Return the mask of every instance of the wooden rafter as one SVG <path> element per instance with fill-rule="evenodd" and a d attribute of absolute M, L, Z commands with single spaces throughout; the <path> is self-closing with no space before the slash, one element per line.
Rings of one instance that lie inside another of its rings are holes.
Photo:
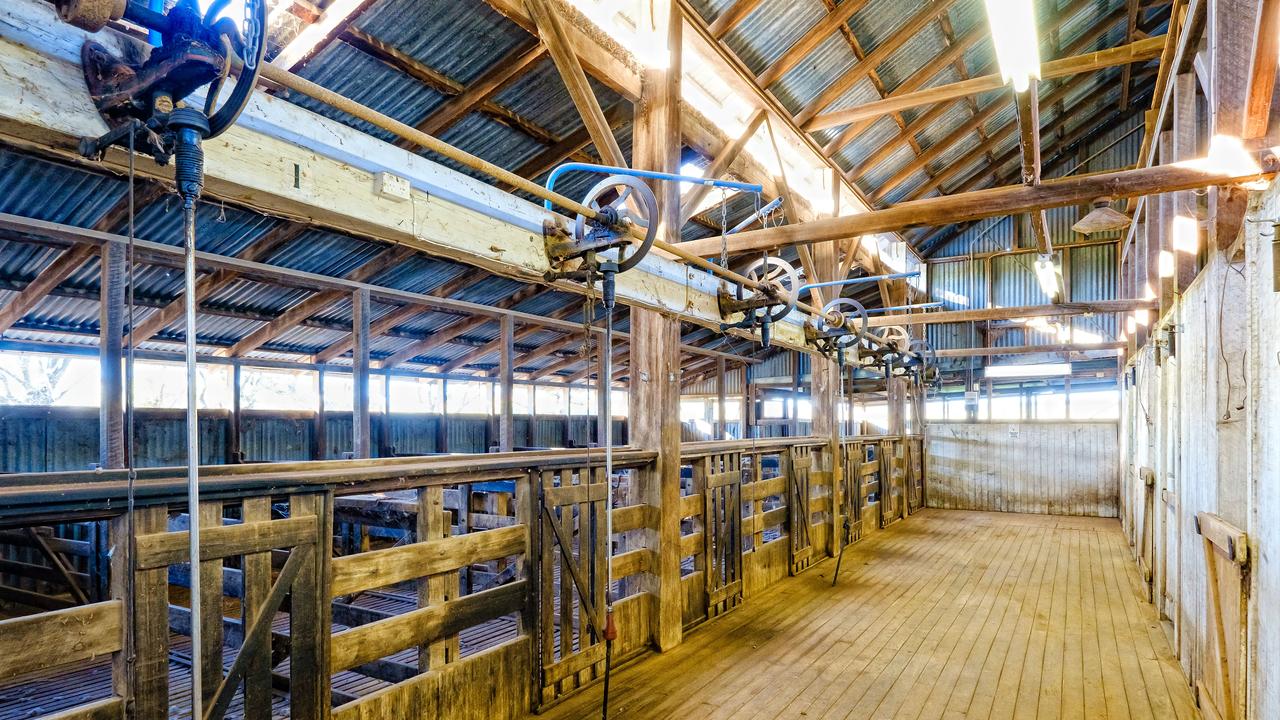
<path fill-rule="evenodd" d="M 1140 111 L 1134 106 L 1127 112 L 1118 112 L 1118 103 L 1111 103 L 1097 109 L 1071 133 L 1056 137 L 1051 150 L 1043 159 L 1044 166 L 1047 170 L 1066 160 L 1071 156 L 1063 154 L 1066 149 L 1080 142 L 1087 142 L 1107 129 L 1122 123 Z M 1011 149 L 990 165 L 975 173 L 958 186 L 957 191 L 966 191 L 987 177 L 993 177 L 998 186 L 1016 181 L 1015 174 L 1020 173 L 1020 166 L 1006 175 L 998 174 L 999 169 L 1015 159 L 1021 149 L 1016 147 Z M 937 244 L 952 238 L 973 224 L 976 220 L 958 226 L 942 225 L 920 238 L 919 248 L 924 255 L 928 256 Z M 1046 128 L 1052 133 L 1056 128 L 1065 123 L 1066 116 L 1060 116 Z"/>
<path fill-rule="evenodd" d="M 230 356 L 239 357 L 258 348 L 298 325 L 326 307 L 350 297 L 350 293 L 339 290 L 330 290 L 315 293 L 292 306 L 239 341 L 228 351 Z M 347 279 L 357 282 L 368 282 L 381 272 L 412 257 L 417 252 L 405 246 L 395 246 L 385 250 L 347 275 Z"/>
<path fill-rule="evenodd" d="M 49 293 L 68 278 L 86 262 L 98 254 L 98 249 L 92 246 L 76 245 L 64 251 L 44 268 L 28 285 L 0 310 L 0 334 L 10 328 L 29 312 Z M 96 222 L 93 229 L 104 232 L 111 230 L 125 221 L 130 209 L 128 196 L 121 199 Z M 162 185 L 148 184 L 139 192 L 135 192 L 134 203 L 135 209 L 151 203 L 165 191 Z"/>
<path fill-rule="evenodd" d="M 295 72 L 317 55 L 350 27 L 353 22 L 367 9 L 371 6 L 375 0 L 334 0 L 317 21 L 304 27 L 299 34 L 289 41 L 272 62 L 273 65 Z"/>
<path fill-rule="evenodd" d="M 998 90 L 1004 86 L 1004 81 L 998 73 L 960 82 L 938 86 L 818 116 L 804 125 L 806 130 L 816 130 L 874 118 L 893 112 Z M 1160 56 L 1165 40 L 1164 36 L 1157 36 L 1114 48 L 1055 60 L 1042 64 L 1042 79 L 1052 79 L 1099 70 L 1109 67 L 1154 59 Z"/>
<path fill-rule="evenodd" d="M 819 96 L 807 104 L 794 118 L 795 122 L 806 129 L 811 129 L 806 126 L 811 119 L 855 85 L 923 29 L 936 20 L 939 14 L 945 11 L 954 0 L 931 0 L 898 30 L 874 49 L 861 61 L 827 86 Z"/>
<path fill-rule="evenodd" d="M 1030 306 L 1002 307 L 872 316 L 868 321 L 869 327 L 887 327 L 897 325 L 918 325 L 957 322 L 987 321 L 1036 317 L 1066 316 L 1126 312 L 1143 309 L 1153 309 L 1158 306 L 1158 300 L 1118 299 Z"/>
<path fill-rule="evenodd" d="M 457 98 L 466 94 L 467 88 L 455 80 L 427 66 L 412 56 L 381 40 L 354 28 L 349 28 L 341 34 L 343 41 L 432 88 L 444 94 Z M 555 144 L 558 140 L 555 134 L 538 123 L 490 100 L 482 99 L 476 104 L 476 108 L 497 121 L 519 130 L 545 144 Z M 409 147 L 408 142 L 400 141 L 400 147 Z"/>
<path fill-rule="evenodd" d="M 474 317 L 452 323 L 433 332 L 430 336 L 396 352 L 381 362 L 381 367 L 388 368 L 412 359 L 431 349 L 447 343 L 494 320 L 488 317 Z M 538 285 L 527 285 L 508 297 L 492 305 L 500 309 L 507 309 L 545 292 L 551 292 L 550 288 Z"/>
<path fill-rule="evenodd" d="M 606 164 L 622 167 L 627 165 L 625 158 L 590 84 L 563 24 L 554 7 L 546 0 L 526 0 L 526 6 L 537 27 L 539 35 L 546 46 L 597 150 Z"/>
<path fill-rule="evenodd" d="M 536 42 L 531 47 L 526 45 L 513 50 L 497 62 L 465 89 L 443 104 L 417 125 L 417 130 L 436 136 L 476 108 L 489 102 L 491 97 L 532 68 L 546 53 L 546 46 Z"/>
<path fill-rule="evenodd" d="M 709 26 L 710 32 L 714 38 L 718 39 L 722 38 L 735 27 L 763 2 L 763 0 L 736 0 L 732 5 L 724 10 Z"/>
<path fill-rule="evenodd" d="M 849 170 L 847 177 L 851 180 L 859 178 L 893 154 L 909 138 L 932 127 L 951 110 L 955 101 L 937 104 L 919 115 L 908 127 Z M 975 113 L 973 119 L 963 125 L 966 130 L 953 132 L 947 138 L 932 145 L 909 164 L 919 170 L 948 147 L 984 125 L 1001 107 L 988 104 L 986 108 Z M 1075 54 L 1102 35 L 1114 21 L 1119 20 L 1119 13 L 1114 13 L 1070 45 L 1065 52 Z M 895 95 L 916 90 L 940 71 L 943 66 L 931 64 L 904 82 L 894 91 Z M 947 52 L 955 48 L 962 48 L 957 62 L 962 63 L 966 43 L 974 43 L 987 37 L 985 29 L 979 25 L 951 45 Z M 1076 0 L 1054 18 L 1049 27 L 1055 27 L 1092 4 L 1092 0 Z M 871 121 L 850 124 L 849 129 L 858 128 L 860 132 L 871 125 Z M 836 147 L 833 143 L 827 146 L 830 152 L 838 151 L 843 145 Z M 920 155 L 926 155 L 930 158 L 921 162 Z M 969 95 L 964 101 L 971 102 L 973 98 Z"/>
<path fill-rule="evenodd" d="M 584 126 L 574 131 L 524 163 L 514 171 L 519 176 L 529 178 L 538 178 L 566 160 L 581 154 L 583 159 L 594 163 L 596 159 L 583 153 L 583 149 L 592 143 L 589 130 Z M 626 104 L 620 102 L 611 107 L 605 112 L 606 122 L 611 130 L 619 126 L 627 119 Z"/>
<path fill-rule="evenodd" d="M 721 179 L 726 172 L 758 130 L 765 117 L 765 111 L 761 109 L 753 113 L 739 137 L 728 140 L 712 161 L 703 176 L 708 179 Z M 695 216 L 698 207 L 711 189 L 711 185 L 699 184 L 692 188 L 681 197 L 680 225 L 682 226 Z"/>
<path fill-rule="evenodd" d="M 756 81 L 762 88 L 767 88 L 779 79 L 822 43 L 825 39 L 836 32 L 859 10 L 867 5 L 868 0 L 847 0 L 827 9 L 827 14 L 760 73 L 756 77 Z"/>
<path fill-rule="evenodd" d="M 922 197 L 935 190 L 941 191 L 944 183 L 961 171 L 970 166 L 979 158 L 1002 145 L 1018 131 L 1017 119 L 1012 119 L 988 135 L 988 140 L 980 144 L 961 157 L 953 160 L 926 181 L 907 194 L 904 199 L 910 200 Z M 1086 82 L 1088 78 L 1076 78 L 1052 91 L 1044 100 L 1047 104 L 1052 104 L 1065 97 L 1082 83 Z M 1072 116 L 1064 113 L 1055 118 L 1050 133 L 1055 132 L 1059 124 L 1065 124 Z M 989 164 L 993 171 L 1008 161 L 998 160 Z M 964 189 L 972 189 L 971 184 Z M 1019 151 L 1015 146 L 1014 151 Z"/>
<path fill-rule="evenodd" d="M 309 228 L 303 223 L 284 223 L 269 231 L 262 237 L 251 243 L 238 254 L 239 258 L 252 261 L 263 261 L 279 248 L 296 238 Z M 152 313 L 133 330 L 133 342 L 138 343 L 148 340 L 182 316 L 185 308 L 185 295 L 181 292 L 176 298 L 160 309 Z M 195 288 L 195 302 L 198 310 L 204 301 L 239 278 L 241 274 L 228 270 L 216 270 L 198 278 Z"/>

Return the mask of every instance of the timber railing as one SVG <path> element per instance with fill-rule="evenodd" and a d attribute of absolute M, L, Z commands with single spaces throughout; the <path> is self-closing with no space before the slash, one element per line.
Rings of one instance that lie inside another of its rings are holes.
<path fill-rule="evenodd" d="M 613 477 L 605 477 L 603 452 L 597 449 L 202 467 L 200 582 L 191 588 L 184 471 L 173 468 L 139 470 L 132 486 L 123 470 L 0 476 L 0 602 L 41 611 L 0 621 L 0 714 L 68 718 L 160 718 L 188 714 L 190 673 L 200 672 L 206 718 L 291 716 L 302 718 L 461 717 L 482 707 L 484 717 L 512 718 L 557 702 L 603 676 L 606 592 L 611 589 L 618 636 L 612 647 L 615 663 L 650 650 L 658 617 L 660 512 L 639 490 L 641 474 L 656 468 L 654 452 L 616 449 Z M 683 444 L 680 500 L 683 618 L 687 628 L 727 612 L 782 578 L 807 569 L 845 544 L 924 505 L 916 437 L 829 439 L 810 437 Z M 191 594 L 200 595 L 201 663 L 193 668 Z M 606 501 L 614 503 L 612 538 L 605 539 Z M 610 541 L 612 589 L 605 564 Z"/>

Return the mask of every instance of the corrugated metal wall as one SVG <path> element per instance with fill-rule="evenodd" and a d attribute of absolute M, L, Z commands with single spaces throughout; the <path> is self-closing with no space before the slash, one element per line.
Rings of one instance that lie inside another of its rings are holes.
<path fill-rule="evenodd" d="M 744 390 L 744 368 L 739 367 L 727 370 L 725 377 L 725 393 L 729 396 L 741 395 Z M 684 386 L 681 391 L 681 395 L 716 395 L 717 376 L 713 375 L 697 382 Z"/>
<path fill-rule="evenodd" d="M 1119 498 L 1119 439 L 1117 422 L 1083 422 L 976 423 L 930 422 L 927 427 L 927 498 L 929 507 L 972 510 L 1117 517 Z"/>
<path fill-rule="evenodd" d="M 96 409 L 4 407 L 0 409 L 0 473 L 69 471 L 87 469 L 98 462 L 98 417 Z M 278 462 L 312 460 L 315 426 L 313 416 L 297 413 L 244 412 L 241 421 L 241 450 L 247 462 Z M 138 464 L 142 467 L 173 466 L 185 463 L 185 423 L 181 412 L 140 410 L 137 419 Z M 528 415 L 515 416 L 515 447 L 565 447 L 566 436 L 571 446 L 584 446 L 594 441 L 595 416 L 572 416 L 567 434 L 565 417 L 538 416 L 535 424 Z M 435 453 L 439 415 L 393 414 L 390 420 L 390 444 L 398 456 Z M 496 441 L 496 421 L 482 416 L 449 416 L 448 421 L 448 451 L 457 453 L 484 452 Z M 210 412 L 201 417 L 201 464 L 223 464 L 228 456 L 228 418 L 226 412 Z M 352 419 L 349 413 L 326 413 L 326 459 L 340 458 L 352 451 Z M 375 454 L 382 444 L 382 415 L 372 415 L 371 422 Z M 615 418 L 613 432 L 616 444 L 627 443 L 626 421 Z M 530 426 L 537 426 L 531 438 Z"/>

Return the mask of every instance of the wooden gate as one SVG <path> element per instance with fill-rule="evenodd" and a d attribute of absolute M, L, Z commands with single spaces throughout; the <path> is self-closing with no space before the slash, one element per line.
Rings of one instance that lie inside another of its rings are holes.
<path fill-rule="evenodd" d="M 704 459 L 705 484 L 704 527 L 705 586 L 707 602 L 707 618 L 711 619 L 740 605 L 743 597 L 742 516 L 742 488 L 743 470 L 741 453 L 730 452 L 711 455 Z"/>
<path fill-rule="evenodd" d="M 541 704 L 545 705 L 587 684 L 603 673 L 606 648 L 603 639 L 606 571 L 605 516 L 608 485 L 605 481 L 603 467 L 543 471 L 539 485 L 538 558 L 537 579 L 539 612 L 538 631 L 541 671 Z"/>
<path fill-rule="evenodd" d="M 281 680 L 289 685 L 290 717 L 319 717 L 330 701 L 329 674 L 314 671 L 322 666 L 329 627 L 324 584 L 330 532 L 328 502 L 324 494 L 302 493 L 289 496 L 287 519 L 273 519 L 272 497 L 244 498 L 239 504 L 239 520 L 227 520 L 226 512 L 234 502 L 200 501 L 201 542 L 199 586 L 190 588 L 190 575 L 180 567 L 190 560 L 188 522 L 179 517 L 176 530 L 166 529 L 167 510 L 163 505 L 135 509 L 136 547 L 134 607 L 136 640 L 135 685 L 138 689 L 132 716 L 143 720 L 169 718 L 170 629 L 190 635 L 194 623 L 201 628 L 201 665 L 191 672 L 201 672 L 204 720 L 222 720 L 237 693 L 243 689 L 245 718 L 270 718 L 273 681 Z M 171 567 L 178 570 L 192 592 L 201 595 L 200 615 L 195 618 L 187 607 L 168 605 Z M 227 576 L 241 578 L 232 587 L 243 616 L 230 624 L 224 617 L 224 597 L 228 591 Z M 282 607 L 289 608 L 289 632 L 287 636 L 272 631 L 273 618 Z M 290 550 L 286 563 L 272 580 L 272 553 L 282 549 Z M 224 639 L 240 646 L 234 660 L 224 675 Z M 291 670 L 286 678 L 276 668 L 287 654 Z M 223 566 L 233 558 L 240 558 L 238 570 Z"/>
<path fill-rule="evenodd" d="M 904 438 L 901 444 L 906 456 L 904 464 L 906 473 L 907 495 L 907 509 L 909 513 L 914 513 L 923 508 L 925 504 L 923 461 L 923 438 Z"/>
<path fill-rule="evenodd" d="M 1249 539 L 1246 533 L 1215 514 L 1201 512 L 1196 515 L 1196 532 L 1202 536 L 1206 565 L 1206 603 L 1208 642 L 1204 650 L 1201 678 L 1197 682 L 1197 693 L 1202 707 L 1212 707 L 1212 712 L 1204 715 L 1230 720 L 1244 716 L 1247 683 L 1249 622 L 1249 596 L 1248 591 Z"/>
<path fill-rule="evenodd" d="M 841 443 L 842 462 L 843 476 L 839 479 L 842 485 L 840 513 L 844 519 L 847 528 L 840 540 L 841 545 L 851 544 L 861 539 L 864 533 L 862 511 L 864 501 L 862 491 L 862 482 L 861 471 L 864 459 L 864 452 L 860 444 L 852 443 Z"/>
<path fill-rule="evenodd" d="M 812 562 L 813 552 L 810 521 L 810 474 L 813 463 L 812 448 L 795 446 L 789 448 L 788 459 L 788 491 L 789 531 L 791 558 L 791 574 L 797 574 L 808 568 Z"/>
<path fill-rule="evenodd" d="M 879 445 L 880 477 L 880 505 L 881 528 L 906 517 L 906 493 L 904 460 L 901 455 L 902 442 L 894 439 L 884 439 Z"/>

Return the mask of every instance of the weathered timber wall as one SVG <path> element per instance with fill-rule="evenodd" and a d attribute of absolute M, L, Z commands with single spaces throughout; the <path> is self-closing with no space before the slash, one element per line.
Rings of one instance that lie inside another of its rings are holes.
<path fill-rule="evenodd" d="M 928 425 L 927 460 L 927 505 L 937 508 L 1112 517 L 1118 516 L 1119 487 L 1117 423 L 1111 422 L 1015 422 L 967 423 L 935 422 Z"/>
<path fill-rule="evenodd" d="M 1244 231 L 1244 254 L 1232 263 L 1224 253 L 1212 251 L 1204 268 L 1168 312 L 1165 323 L 1176 328 L 1173 344 L 1163 343 L 1158 352 L 1149 345 L 1131 360 L 1124 398 L 1122 514 L 1135 557 L 1147 582 L 1145 591 L 1171 626 L 1169 631 L 1183 668 L 1193 685 L 1214 685 L 1221 659 L 1214 640 L 1216 620 L 1210 594 L 1204 539 L 1196 530 L 1197 514 L 1212 513 L 1247 533 L 1247 560 L 1243 569 L 1220 563 L 1218 571 L 1229 649 L 1226 658 L 1237 693 L 1236 717 L 1263 718 L 1280 717 L 1280 638 L 1271 619 L 1280 615 L 1280 560 L 1273 551 L 1280 539 L 1280 353 L 1280 293 L 1275 292 L 1271 221 L 1280 211 L 1280 191 L 1274 188 L 1252 202 Z M 1235 615 L 1243 597 L 1247 624 L 1242 627 Z"/>

